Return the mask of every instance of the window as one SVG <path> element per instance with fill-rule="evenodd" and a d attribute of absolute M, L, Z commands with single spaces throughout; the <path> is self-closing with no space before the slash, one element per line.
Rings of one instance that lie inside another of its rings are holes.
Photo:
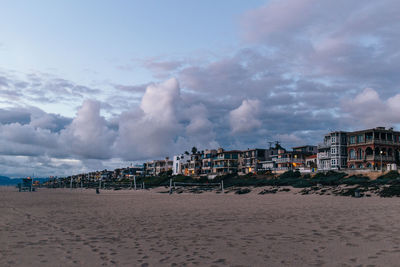
<path fill-rule="evenodd" d="M 357 143 L 363 143 L 364 141 L 364 135 L 358 135 L 357 138 Z"/>
<path fill-rule="evenodd" d="M 350 140 L 349 138 L 350 144 L 355 144 L 355 136 L 350 136 Z"/>
<path fill-rule="evenodd" d="M 336 142 L 336 137 L 334 136 L 331 138 L 331 142 L 334 143 Z"/>
<path fill-rule="evenodd" d="M 350 159 L 356 159 L 356 154 L 354 149 L 351 149 L 349 152 Z"/>

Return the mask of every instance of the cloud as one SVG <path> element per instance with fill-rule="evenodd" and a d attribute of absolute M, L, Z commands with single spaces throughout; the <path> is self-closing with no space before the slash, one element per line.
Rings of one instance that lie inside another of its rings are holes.
<path fill-rule="evenodd" d="M 182 129 L 176 118 L 176 107 L 179 102 L 179 85 L 177 79 L 171 79 L 159 84 L 153 84 L 148 86 L 139 106 L 139 107 L 127 112 L 122 113 L 119 119 L 119 125 L 118 138 L 115 145 L 117 152 L 125 159 L 131 160 L 148 158 L 152 156 L 158 157 L 167 156 L 173 151 L 175 151 L 174 147 L 176 137 Z"/>
<path fill-rule="evenodd" d="M 100 114 L 100 104 L 98 101 L 86 100 L 78 111 L 77 115 L 65 129 L 61 131 L 61 138 L 66 150 L 82 158 L 101 159 L 109 159 L 112 155 L 111 149 L 117 134 L 107 126 L 107 121 Z"/>
<path fill-rule="evenodd" d="M 260 112 L 260 108 L 261 104 L 259 100 L 243 100 L 242 104 L 237 108 L 231 111 L 229 115 L 229 119 L 231 128 L 233 133 L 240 133 L 251 132 L 262 126 L 261 121 L 257 118 Z"/>
<path fill-rule="evenodd" d="M 347 115 L 349 120 L 356 122 L 359 126 L 368 127 L 385 126 L 389 127 L 400 123 L 400 93 L 392 96 L 383 101 L 377 91 L 371 88 L 366 88 L 354 97 L 354 99 L 346 100 L 342 101 L 342 109 Z"/>

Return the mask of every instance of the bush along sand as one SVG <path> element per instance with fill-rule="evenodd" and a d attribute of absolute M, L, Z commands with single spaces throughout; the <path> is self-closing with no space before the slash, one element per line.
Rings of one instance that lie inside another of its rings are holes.
<path fill-rule="evenodd" d="M 262 195 L 267 194 L 273 194 L 285 191 L 290 191 L 289 187 L 298 188 L 302 190 L 294 190 L 304 195 L 309 194 L 329 195 L 348 196 L 368 196 L 375 195 L 383 197 L 391 197 L 400 196 L 400 174 L 396 171 L 391 171 L 373 180 L 366 176 L 360 174 L 350 176 L 343 172 L 330 171 L 313 175 L 308 174 L 303 175 L 298 171 L 288 171 L 280 175 L 269 174 L 249 174 L 243 175 L 229 174 L 218 176 L 213 179 L 209 179 L 205 177 L 196 178 L 182 175 L 173 176 L 169 174 L 165 174 L 160 176 L 146 177 L 136 177 L 136 183 L 139 187 L 143 185 L 145 189 L 165 186 L 166 190 L 160 193 L 201 193 L 207 191 L 213 191 L 219 193 L 225 193 L 246 194 L 252 191 L 252 188 L 265 187 L 257 192 Z M 105 182 L 103 189 L 132 189 L 132 181 L 128 180 L 119 181 Z M 97 187 L 99 183 L 93 183 L 93 188 Z M 171 189 L 169 185 L 180 185 Z M 84 183 L 85 187 L 90 188 L 90 184 Z"/>

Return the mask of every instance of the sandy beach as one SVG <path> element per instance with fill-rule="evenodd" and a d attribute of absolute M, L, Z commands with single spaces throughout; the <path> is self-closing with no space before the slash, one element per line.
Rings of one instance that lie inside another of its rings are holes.
<path fill-rule="evenodd" d="M 40 189 L 36 192 L 19 193 L 13 188 L 1 187 L 0 194 L 0 266 L 211 266 L 398 266 L 400 252 L 400 199 L 380 197 L 359 198 L 296 194 L 292 191 L 258 196 L 256 191 L 244 195 L 207 193 L 197 194 L 163 194 L 158 192 L 166 189 L 103 191 L 96 196 L 94 189 Z"/>

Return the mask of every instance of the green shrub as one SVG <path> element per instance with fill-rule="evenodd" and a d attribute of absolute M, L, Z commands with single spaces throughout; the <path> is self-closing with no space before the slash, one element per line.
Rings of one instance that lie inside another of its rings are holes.
<path fill-rule="evenodd" d="M 301 177 L 301 173 L 298 171 L 292 172 L 294 171 L 290 170 L 285 172 L 279 176 L 279 179 L 296 178 Z"/>
<path fill-rule="evenodd" d="M 251 192 L 252 191 L 248 188 L 244 188 L 242 189 L 243 188 L 239 189 L 234 193 L 237 194 L 246 194 Z"/>
<path fill-rule="evenodd" d="M 382 197 L 395 197 L 393 196 L 399 197 L 400 195 L 400 185 L 391 185 L 391 186 L 383 188 L 378 194 Z"/>
<path fill-rule="evenodd" d="M 350 185 L 354 185 L 358 184 L 363 185 L 368 185 L 371 180 L 367 177 L 360 175 L 353 175 L 347 178 L 344 178 L 342 181 L 343 184 Z"/>
<path fill-rule="evenodd" d="M 398 172 L 399 171 L 396 171 L 392 170 L 385 174 L 380 176 L 377 178 L 378 180 L 383 179 L 389 180 L 390 179 L 395 179 L 400 178 L 400 176 Z"/>

